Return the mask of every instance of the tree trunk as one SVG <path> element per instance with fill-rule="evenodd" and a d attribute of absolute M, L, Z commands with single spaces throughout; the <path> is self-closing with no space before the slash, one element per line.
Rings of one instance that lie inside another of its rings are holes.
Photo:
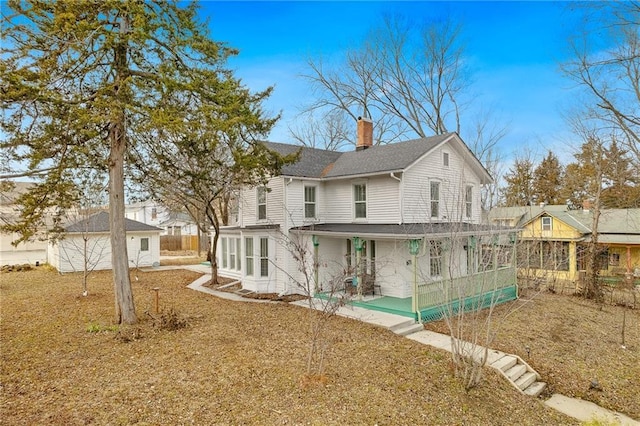
<path fill-rule="evenodd" d="M 124 197 L 124 154 L 126 147 L 126 142 L 123 134 L 124 126 L 120 123 L 113 123 L 113 128 L 110 132 L 111 148 L 109 166 L 109 201 L 110 211 L 109 215 L 113 280 L 116 303 L 116 316 L 119 323 L 133 324 L 137 321 L 130 280 L 126 239 Z"/>
<path fill-rule="evenodd" d="M 112 119 L 109 129 L 110 152 L 109 157 L 109 217 L 111 248 L 112 268 L 116 308 L 116 317 L 119 324 L 132 324 L 137 321 L 131 286 L 129 271 L 125 223 L 124 182 L 124 160 L 127 147 L 127 142 L 125 132 L 125 119 L 124 106 L 120 104 L 120 111 L 116 118 Z M 125 79 L 127 60 L 126 56 L 127 52 L 126 41 L 121 40 L 115 48 L 115 55 L 114 60 L 116 73 L 114 102 L 118 103 L 122 102 L 122 96 L 120 92 Z M 128 18 L 124 15 L 120 20 L 120 31 L 124 38 L 128 30 Z"/>
<path fill-rule="evenodd" d="M 219 235 L 217 226 L 213 228 L 215 228 L 213 237 L 210 248 L 211 252 L 210 260 L 212 277 L 211 281 L 212 285 L 216 285 L 218 282 L 218 275 L 217 252 L 217 247 L 218 235 Z"/>

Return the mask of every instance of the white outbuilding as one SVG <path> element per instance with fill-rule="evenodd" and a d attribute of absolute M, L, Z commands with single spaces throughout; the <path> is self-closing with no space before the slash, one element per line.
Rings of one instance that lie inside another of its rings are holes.
<path fill-rule="evenodd" d="M 102 211 L 65 227 L 65 232 L 62 239 L 48 243 L 48 262 L 60 272 L 77 272 L 85 270 L 85 264 L 87 270 L 107 270 L 112 268 L 109 217 L 109 212 Z M 130 219 L 125 219 L 125 227 L 127 235 L 127 249 L 130 268 L 146 267 L 159 265 L 160 257 L 160 228 Z"/>

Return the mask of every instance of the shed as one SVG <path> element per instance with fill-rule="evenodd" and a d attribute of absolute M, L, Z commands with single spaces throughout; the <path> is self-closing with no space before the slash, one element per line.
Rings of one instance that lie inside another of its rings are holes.
<path fill-rule="evenodd" d="M 61 239 L 49 243 L 48 248 L 49 263 L 61 272 L 69 272 L 84 271 L 85 261 L 89 270 L 107 270 L 112 268 L 109 217 L 109 212 L 102 211 L 65 227 L 65 232 Z M 125 218 L 125 227 L 127 235 L 127 250 L 130 267 L 146 267 L 159 264 L 160 256 L 160 235 L 161 229 L 135 220 Z"/>

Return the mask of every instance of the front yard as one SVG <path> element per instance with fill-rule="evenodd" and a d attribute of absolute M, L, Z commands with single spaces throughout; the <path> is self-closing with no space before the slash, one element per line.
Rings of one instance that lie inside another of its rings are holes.
<path fill-rule="evenodd" d="M 137 274 L 141 280 L 133 284 L 140 325 L 118 329 L 113 324 L 113 291 L 108 271 L 91 276 L 88 297 L 83 297 L 79 275 L 62 275 L 41 268 L 33 271 L 0 274 L 1 317 L 0 414 L 3 424 L 375 424 L 576 424 L 571 419 L 543 406 L 540 400 L 522 396 L 497 374 L 488 370 L 483 385 L 467 393 L 452 376 L 449 355 L 364 323 L 342 318 L 332 319 L 333 342 L 328 354 L 325 385 L 302 385 L 304 372 L 309 341 L 308 310 L 283 303 L 243 303 L 227 301 L 184 288 L 199 275 L 181 270 Z M 517 312 L 500 335 L 497 348 L 522 354 L 526 344 L 531 348 L 530 362 L 557 391 L 570 395 L 583 388 L 587 395 L 591 376 L 576 366 L 591 363 L 604 390 L 597 394 L 598 402 L 637 418 L 638 379 L 639 324 L 637 311 L 628 313 L 627 350 L 619 349 L 616 315 L 606 316 L 614 307 L 596 311 L 585 302 L 548 295 Z M 162 330 L 154 319 L 154 287 L 159 287 L 160 309 L 166 314 L 172 310 L 187 321 L 187 327 L 176 331 Z M 517 328 L 519 320 L 527 322 L 524 329 Z M 545 320 L 526 321 L 532 315 Z M 577 327 L 585 334 L 572 334 Z M 596 326 L 605 320 L 607 328 Z"/>

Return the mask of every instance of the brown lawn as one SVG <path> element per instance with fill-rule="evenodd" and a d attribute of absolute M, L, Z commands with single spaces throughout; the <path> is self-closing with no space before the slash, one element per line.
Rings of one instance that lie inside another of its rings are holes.
<path fill-rule="evenodd" d="M 509 425 L 518 424 L 576 424 L 571 419 L 543 406 L 540 400 L 521 395 L 496 374 L 488 370 L 483 385 L 467 393 L 451 375 L 448 353 L 432 349 L 372 326 L 343 318 L 332 319 L 333 343 L 328 354 L 325 385 L 301 386 L 309 337 L 307 323 L 310 311 L 284 303 L 246 303 L 225 301 L 184 287 L 199 275 L 181 270 L 139 274 L 140 281 L 133 283 L 140 325 L 120 328 L 112 326 L 113 296 L 109 273 L 97 273 L 91 277 L 89 297 L 82 297 L 80 278 L 76 273 L 62 276 L 42 268 L 32 271 L 0 274 L 1 320 L 0 415 L 3 424 L 121 424 L 310 424 L 314 425 L 375 424 Z M 617 335 L 596 335 L 589 352 L 567 349 L 565 366 L 583 361 L 581 357 L 597 360 L 597 367 L 606 373 L 598 376 L 604 388 L 600 398 L 626 408 L 626 413 L 634 415 L 628 393 L 621 393 L 615 398 L 605 399 L 613 389 L 608 378 L 620 374 L 637 378 L 637 365 L 622 373 L 617 366 L 602 362 L 601 344 L 613 352 Z M 524 340 L 511 342 L 517 348 L 531 334 L 536 339 L 531 361 L 543 375 L 553 376 L 555 390 L 566 392 L 576 382 L 574 369 L 557 370 L 554 361 L 542 362 L 545 331 L 515 333 Z M 147 312 L 153 313 L 153 287 L 159 287 L 160 305 L 166 316 L 171 309 L 188 321 L 187 327 L 176 331 L 161 330 Z M 575 322 L 567 320 L 556 344 L 576 348 L 569 331 Z M 582 302 L 570 304 L 575 310 L 590 312 L 586 323 L 598 323 L 598 314 Z M 630 332 L 628 350 L 619 353 L 620 360 L 638 351 L 638 335 Z M 558 306 L 545 298 L 529 310 L 529 315 L 541 317 L 539 310 Z M 556 330 L 558 317 L 549 311 L 546 324 Z M 629 320 L 637 322 L 637 311 Z"/>

